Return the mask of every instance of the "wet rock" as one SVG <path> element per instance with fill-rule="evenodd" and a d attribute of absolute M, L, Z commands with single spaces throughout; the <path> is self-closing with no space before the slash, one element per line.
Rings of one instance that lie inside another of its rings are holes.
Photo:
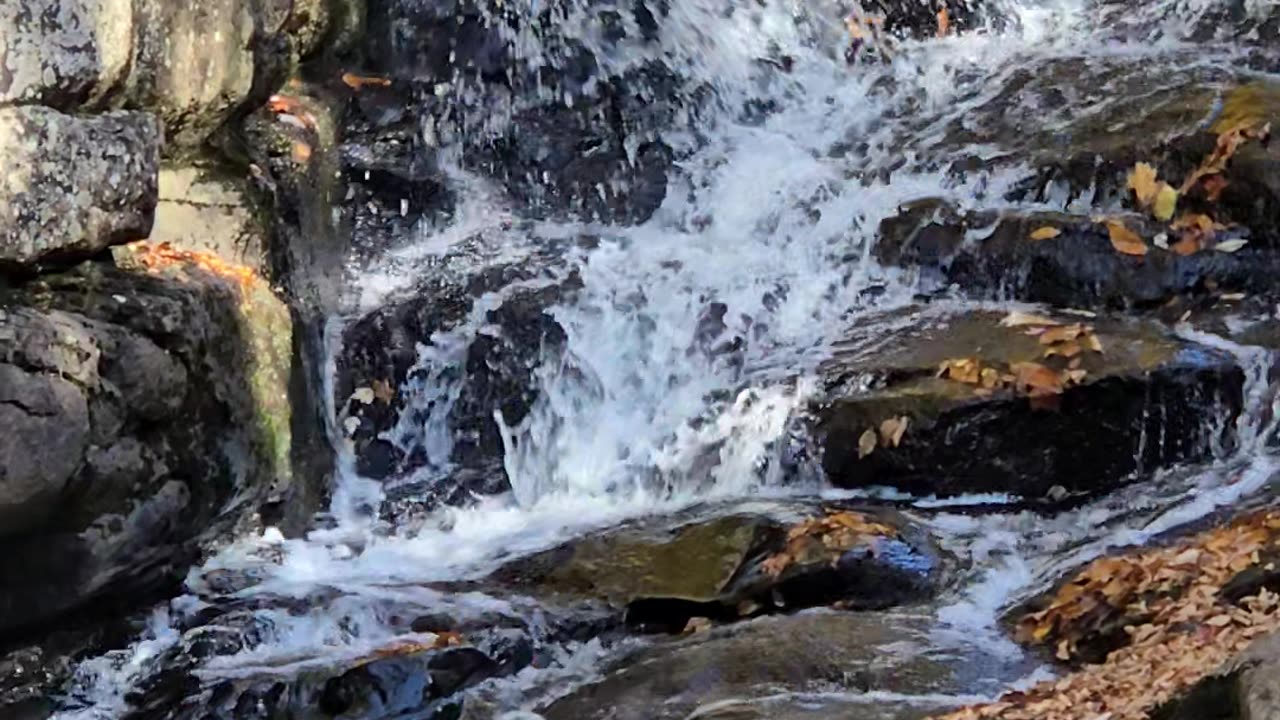
<path fill-rule="evenodd" d="M 1097 14 L 1101 26 L 1122 37 L 1138 41 L 1156 41 L 1169 38 L 1194 42 L 1232 42 L 1265 46 L 1280 35 L 1280 14 L 1270 4 L 1249 2 L 1245 0 L 1214 0 L 1191 6 L 1172 6 L 1159 4 L 1148 6 L 1136 6 L 1116 0 L 1094 0 L 1089 12 Z"/>
<path fill-rule="evenodd" d="M 125 271 L 103 262 L 17 284 L 0 297 L 0 416 L 8 430 L 0 442 L 0 548 L 7 560 L 0 569 L 0 638 L 40 632 L 61 618 L 118 613 L 143 605 L 172 586 L 198 554 L 200 543 L 236 525 L 252 526 L 252 511 L 289 486 L 289 415 L 285 393 L 289 369 L 289 314 L 262 282 L 250 289 L 191 267 L 173 268 L 164 276 Z M 242 503 L 238 512 L 228 512 L 233 497 Z"/>
<path fill-rule="evenodd" d="M 914 697 L 970 691 L 979 672 L 1016 677 L 1017 668 L 966 650 L 963 662 L 931 648 L 926 634 L 901 617 L 888 614 L 815 611 L 789 616 L 776 616 L 697 633 L 675 642 L 660 643 L 619 659 L 606 669 L 605 678 L 576 690 L 539 711 L 550 720 L 660 720 L 693 717 L 776 718 L 807 718 L 892 719 L 923 718 L 938 709 L 913 702 Z M 876 690 L 886 694 L 881 701 L 862 695 Z M 841 691 L 848 693 L 847 702 L 840 698 Z"/>
<path fill-rule="evenodd" d="M 94 117 L 72 117 L 42 107 L 0 108 L 0 163 L 10 169 L 0 181 L 0 267 L 93 254 L 110 245 L 145 237 L 150 230 L 157 194 L 156 179 L 161 139 L 159 126 L 144 113 L 117 112 Z"/>
<path fill-rule="evenodd" d="M 944 563 L 928 536 L 901 517 L 885 511 L 851 511 L 846 517 L 878 523 L 883 535 L 869 529 L 838 539 L 832 529 L 809 524 L 810 538 L 789 531 L 825 514 L 814 507 L 785 506 L 755 512 L 727 510 L 728 514 L 706 520 L 676 518 L 622 527 L 571 541 L 555 549 L 516 561 L 498 570 L 489 580 L 560 601 L 588 597 L 625 609 L 627 626 L 647 632 L 680 632 L 694 616 L 723 621 L 838 602 L 848 608 L 875 609 L 919 601 L 930 596 L 940 581 Z"/>
<path fill-rule="evenodd" d="M 517 285 L 538 276 L 522 265 L 492 268 L 460 282 L 440 274 L 417 290 L 412 298 L 383 306 L 356 322 L 346 332 L 338 366 L 337 399 L 363 475 L 379 479 L 402 476 L 424 466 L 441 467 L 447 462 L 456 463 L 464 472 L 454 474 L 455 486 L 435 488 L 431 494 L 438 499 L 453 496 L 458 488 L 505 490 L 500 463 L 503 445 L 493 413 L 499 409 L 508 425 L 521 421 L 535 398 L 534 370 L 543 358 L 560 350 L 565 334 L 547 311 L 573 290 L 574 282 Z M 445 422 L 454 436 L 449 457 L 432 457 L 431 440 L 423 431 Z M 459 328 L 483 301 L 484 332 Z M 426 355 L 420 355 L 418 345 L 431 343 Z M 375 387 L 384 389 L 369 396 Z"/>
<path fill-rule="evenodd" d="M 1170 464 L 1208 459 L 1216 446 L 1231 443 L 1230 421 L 1241 411 L 1243 371 L 1226 353 L 1172 337 L 1155 323 L 1092 319 L 1103 353 L 1086 351 L 1079 355 L 1084 376 L 1045 404 L 1005 386 L 990 389 L 938 377 L 938 367 L 948 359 L 973 358 L 1004 373 L 1011 363 L 1032 362 L 1054 365 L 1062 358 L 1044 359 L 1045 346 L 1022 329 L 1001 327 L 1002 313 L 976 311 L 957 317 L 944 312 L 922 315 L 885 347 L 865 354 L 849 348 L 824 368 L 826 397 L 813 408 L 823 467 L 831 481 L 841 487 L 890 485 L 911 493 L 946 495 L 987 492 L 1007 493 L 1027 499 L 1054 499 L 1104 491 L 1136 475 Z M 909 422 L 897 445 L 879 439 L 881 422 L 905 417 Z"/>
<path fill-rule="evenodd" d="M 1273 251 L 1253 243 L 1232 254 L 1205 250 L 1186 256 L 1150 244 L 1147 255 L 1138 257 L 1118 253 L 1110 241 L 1107 226 L 1086 217 L 1050 212 L 976 212 L 961 214 L 938 201 L 924 200 L 910 204 L 882 223 L 875 255 L 883 264 L 911 269 L 919 275 L 924 291 L 942 291 L 954 286 L 977 298 L 1014 299 L 1080 308 L 1150 309 L 1177 298 L 1231 292 L 1272 293 L 1280 259 Z M 1164 226 L 1139 216 L 1116 216 L 1149 243 L 1159 234 L 1174 235 Z M 1061 233 L 1052 239 L 1031 240 L 1031 233 L 1047 226 Z M 1240 236 L 1241 230 L 1226 230 L 1218 240 Z"/>

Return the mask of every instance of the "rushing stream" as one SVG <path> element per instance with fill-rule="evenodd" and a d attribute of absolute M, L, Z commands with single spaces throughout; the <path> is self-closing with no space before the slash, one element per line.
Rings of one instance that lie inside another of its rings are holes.
<path fill-rule="evenodd" d="M 700 92 L 655 134 L 676 154 L 663 203 L 649 220 L 629 226 L 566 220 L 520 221 L 520 208 L 488 179 L 466 168 L 462 138 L 440 130 L 440 163 L 460 202 L 447 222 L 422 222 L 412 237 L 354 269 L 350 311 L 332 320 L 331 353 L 339 354 L 344 325 L 407 292 L 430 273 L 472 274 L 501 263 L 538 263 L 540 273 L 479 297 L 463 321 L 420 342 L 415 370 L 401 392 L 409 404 L 390 436 L 402 448 L 420 447 L 431 460 L 403 482 L 430 483 L 456 470 L 447 460 L 456 439 L 448 417 L 467 375 L 460 370 L 474 338 L 495 332 L 486 315 L 518 291 L 580 282 L 580 288 L 549 311 L 566 335 L 562 352 L 545 352 L 536 370 L 537 399 L 517 423 L 495 410 L 511 492 L 413 517 L 379 516 L 384 484 L 357 476 L 345 434 L 349 421 L 338 398 L 332 428 L 342 467 L 329 518 L 305 539 L 285 539 L 275 530 L 235 541 L 189 574 L 185 595 L 155 610 L 148 633 L 127 649 L 83 662 L 57 718 L 123 718 L 131 706 L 125 696 L 165 672 L 173 650 L 222 631 L 199 620 L 211 607 L 234 607 L 238 631 L 254 635 L 234 651 L 184 655 L 185 671 L 199 680 L 174 696 L 175 718 L 228 701 L 210 694 L 220 681 L 288 679 L 349 665 L 395 640 L 431 638 L 406 628 L 403 618 L 416 612 L 522 617 L 546 640 L 538 665 L 470 689 L 494 713 L 518 719 L 601 674 L 611 660 L 652 641 L 633 637 L 616 642 L 555 636 L 553 614 L 531 597 L 490 595 L 478 582 L 504 563 L 619 522 L 686 512 L 707 515 L 730 503 L 875 496 L 924 524 L 961 568 L 959 579 L 929 606 L 887 612 L 879 622 L 898 629 L 877 650 L 887 664 L 925 657 L 963 671 L 946 691 L 840 686 L 810 692 L 760 691 L 749 699 L 759 707 L 788 704 L 789 717 L 832 717 L 832 708 L 866 708 L 877 717 L 907 717 L 985 698 L 1053 672 L 1006 639 L 1002 615 L 1084 561 L 1116 547 L 1143 544 L 1235 504 L 1257 500 L 1278 466 L 1267 445 L 1272 434 L 1267 353 L 1182 326 L 1186 338 L 1231 353 L 1247 373 L 1237 437 L 1211 463 L 1161 469 L 1114 493 L 1048 516 L 1000 494 L 942 499 L 832 490 L 809 459 L 797 423 L 837 342 L 869 352 L 895 333 L 925 280 L 878 265 L 871 252 L 879 223 L 908 200 L 942 196 L 967 209 L 1004 196 L 1031 172 L 1012 160 L 958 176 L 942 162 L 948 156 L 997 157 L 999 151 L 980 142 L 956 149 L 953 134 L 1033 61 L 1132 62 L 1212 75 L 1234 52 L 1230 46 L 1197 45 L 1194 61 L 1180 37 L 1213 4 L 1208 0 L 1160 0 L 1125 15 L 1100 11 L 1089 0 L 1005 0 L 986 4 L 959 35 L 897 40 L 886 62 L 868 53 L 848 62 L 844 9 L 825 2 L 728 4 L 707 0 L 673 1 L 654 44 L 606 40 L 586 1 L 542 9 L 535 0 L 518 11 L 560 13 L 559 31 L 594 51 L 600 78 L 658 61 Z M 535 34 L 516 33 L 511 40 L 533 66 L 551 52 Z M 928 313 L 1014 307 L 935 298 Z M 1106 111 L 1108 96 L 1067 98 L 1076 117 Z M 466 130 L 482 134 L 512 120 L 498 111 Z M 1010 110 L 1054 125 L 1056 109 L 1024 107 Z M 1046 210 L 1090 201 L 1047 193 Z M 546 101 L 555 90 L 543 87 L 512 103 Z M 1160 29 L 1145 35 L 1125 34 L 1129 24 Z M 628 194 L 622 186 L 598 189 L 601 197 Z"/>

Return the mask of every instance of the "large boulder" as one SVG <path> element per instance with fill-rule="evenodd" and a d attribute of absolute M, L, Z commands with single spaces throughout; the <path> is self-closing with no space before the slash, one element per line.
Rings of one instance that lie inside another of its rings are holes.
<path fill-rule="evenodd" d="M 92 254 L 114 244 L 146 237 L 151 228 L 157 197 L 157 175 L 161 142 L 160 128 L 147 114 L 126 112 L 110 113 L 94 117 L 77 117 L 38 107 L 0 108 L 0 164 L 7 168 L 0 182 L 0 267 Z"/>
<path fill-rule="evenodd" d="M 576 689 L 538 711 L 549 720 L 670 720 L 694 717 L 731 717 L 746 720 L 844 718 L 863 720 L 902 720 L 924 718 L 948 702 L 938 697 L 974 691 L 972 668 L 982 667 L 989 681 L 1002 677 L 1012 680 L 1031 670 L 1032 661 L 993 657 L 970 647 L 957 657 L 955 649 L 934 648 L 927 630 L 898 615 L 887 613 L 843 613 L 820 610 L 785 616 L 775 616 L 696 633 L 677 641 L 656 644 L 624 656 L 607 666 L 602 678 Z"/>
<path fill-rule="evenodd" d="M 509 563 L 491 576 L 490 581 L 558 603 L 579 600 L 599 601 L 624 611 L 628 627 L 647 632 L 681 632 L 693 617 L 719 622 L 834 603 L 852 609 L 877 609 L 920 602 L 932 596 L 942 582 L 944 560 L 927 533 L 902 516 L 883 509 L 781 505 L 751 508 L 710 508 L 719 514 L 707 519 L 687 515 L 627 525 L 570 541 L 557 548 Z"/>
<path fill-rule="evenodd" d="M 1158 323 L 1058 316 L 1043 319 L 1076 338 L 1053 344 L 1027 332 L 1045 331 L 1045 326 L 1005 326 L 1006 313 L 978 311 L 961 314 L 925 311 L 878 349 L 863 352 L 847 347 L 824 367 L 825 396 L 815 403 L 816 433 L 822 465 L 832 483 L 842 487 L 891 486 L 922 495 L 1000 492 L 1032 500 L 1064 498 L 1107 490 L 1135 475 L 1174 463 L 1201 460 L 1233 441 L 1229 427 L 1241 409 L 1244 371 L 1230 354 L 1174 337 Z"/>
<path fill-rule="evenodd" d="M 199 554 L 200 542 L 236 525 L 247 528 L 259 522 L 253 514 L 286 494 L 290 483 L 288 382 L 291 362 L 289 313 L 262 281 L 185 258 L 135 255 L 139 269 L 127 272 L 108 264 L 86 264 L 64 274 L 42 276 L 5 291 L 0 329 L 0 413 L 6 431 L 0 443 L 0 545 L 7 560 L 0 568 L 0 635 L 38 632 L 69 611 L 92 614 L 136 607 L 171 586 Z"/>

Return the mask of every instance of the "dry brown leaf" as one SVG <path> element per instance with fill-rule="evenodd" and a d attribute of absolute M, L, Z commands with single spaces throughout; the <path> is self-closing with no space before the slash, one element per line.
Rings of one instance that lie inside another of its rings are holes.
<path fill-rule="evenodd" d="M 1148 252 L 1148 248 L 1143 239 L 1119 221 L 1112 220 L 1107 222 L 1107 226 L 1110 240 L 1114 249 L 1123 254 L 1133 256 L 1145 256 Z"/>
<path fill-rule="evenodd" d="M 1059 237 L 1062 233 L 1061 229 L 1051 226 L 1044 226 L 1035 230 L 1030 233 L 1029 238 L 1036 241 L 1047 240 Z"/>
<path fill-rule="evenodd" d="M 712 628 L 712 623 L 710 619 L 705 617 L 691 617 L 687 622 L 682 631 L 682 634 L 692 634 L 707 631 Z"/>
<path fill-rule="evenodd" d="M 1250 139 L 1264 141 L 1270 136 L 1270 123 L 1247 121 L 1242 124 L 1225 130 L 1219 134 L 1215 148 L 1207 159 L 1187 176 L 1180 190 L 1183 194 L 1193 187 L 1203 178 L 1224 173 L 1228 164 L 1240 146 Z"/>
<path fill-rule="evenodd" d="M 1079 355 L 1083 349 L 1079 341 L 1074 340 L 1070 340 L 1054 344 L 1044 350 L 1044 358 L 1059 356 L 1070 359 Z"/>
<path fill-rule="evenodd" d="M 1199 240 L 1195 237 L 1187 237 L 1170 246 L 1170 250 L 1181 256 L 1189 256 L 1198 252 L 1202 249 Z"/>
<path fill-rule="evenodd" d="M 1014 311 L 1000 321 L 1001 326 L 1006 327 L 1019 327 L 1036 326 L 1049 327 L 1061 325 L 1061 323 L 1048 317 L 1026 313 L 1018 311 Z"/>
<path fill-rule="evenodd" d="M 1222 193 L 1230 183 L 1228 181 L 1223 174 L 1213 174 L 1205 177 L 1200 180 L 1200 187 L 1204 190 L 1206 199 L 1210 202 L 1219 202 Z"/>
<path fill-rule="evenodd" d="M 898 448 L 906 431 L 910 420 L 908 416 L 902 416 L 897 418 L 891 418 L 884 421 L 880 424 L 879 431 L 880 445 L 884 447 Z"/>
<path fill-rule="evenodd" d="M 355 90 L 359 90 L 366 86 L 386 87 L 391 85 L 391 79 L 378 76 L 364 76 L 349 72 L 342 74 L 342 80 L 346 85 Z"/>
<path fill-rule="evenodd" d="M 1034 397 L 1039 397 L 1062 394 L 1064 387 L 1064 376 L 1059 372 L 1039 363 L 1025 362 L 1010 365 L 1015 375 L 1015 386 L 1018 392 Z"/>
<path fill-rule="evenodd" d="M 977 359 L 971 358 L 957 358 L 944 361 L 939 368 L 938 376 L 959 382 L 976 385 L 981 384 L 981 367 Z"/>
<path fill-rule="evenodd" d="M 1088 329 L 1082 324 L 1077 323 L 1048 329 L 1043 333 L 1039 335 L 1039 342 L 1043 345 L 1049 345 L 1060 342 L 1075 340 L 1088 333 Z"/>
<path fill-rule="evenodd" d="M 385 404 L 389 405 L 395 397 L 396 393 L 390 382 L 386 380 L 376 379 L 370 384 L 375 398 Z"/>

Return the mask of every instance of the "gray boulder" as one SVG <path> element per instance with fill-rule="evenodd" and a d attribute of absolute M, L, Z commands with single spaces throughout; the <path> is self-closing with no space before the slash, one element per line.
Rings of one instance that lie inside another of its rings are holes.
<path fill-rule="evenodd" d="M 162 140 L 159 125 L 146 113 L 114 112 L 95 117 L 77 117 L 38 107 L 0 108 L 0 166 L 6 169 L 0 180 L 0 266 L 29 263 L 96 252 L 119 242 L 146 237 L 151 228 L 157 195 L 156 177 Z"/>

